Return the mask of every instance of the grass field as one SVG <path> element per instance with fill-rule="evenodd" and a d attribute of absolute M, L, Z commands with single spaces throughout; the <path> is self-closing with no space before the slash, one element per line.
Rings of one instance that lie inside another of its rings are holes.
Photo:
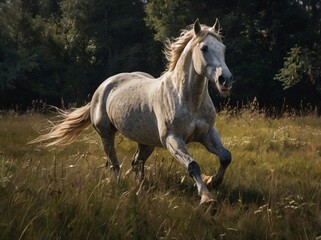
<path fill-rule="evenodd" d="M 233 159 L 222 184 L 213 194 L 219 202 L 212 208 L 200 207 L 196 188 L 183 169 L 166 150 L 157 149 L 146 163 L 146 180 L 140 185 L 135 182 L 133 174 L 129 171 L 131 158 L 135 150 L 135 144 L 120 136 L 117 137 L 117 147 L 119 158 L 122 163 L 121 176 L 117 184 L 110 182 L 110 171 L 103 167 L 106 161 L 99 138 L 92 128 L 88 128 L 75 143 L 64 148 L 54 148 L 44 149 L 36 145 L 26 145 L 27 141 L 34 139 L 48 122 L 43 115 L 23 116 L 6 115 L 0 116 L 0 239 L 243 239 L 315 239 L 321 235 L 321 119 L 316 117 L 296 117 L 271 120 L 257 114 L 249 114 L 245 112 L 236 118 L 224 113 L 218 114 L 217 125 L 223 142 L 232 151 Z M 218 159 L 196 144 L 190 144 L 189 148 L 192 155 L 200 164 L 204 173 L 213 174 L 219 166 Z"/>

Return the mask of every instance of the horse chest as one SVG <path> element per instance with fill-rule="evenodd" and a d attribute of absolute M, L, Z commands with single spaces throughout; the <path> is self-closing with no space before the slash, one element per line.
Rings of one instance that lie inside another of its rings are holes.
<path fill-rule="evenodd" d="M 182 136 L 185 140 L 187 142 L 196 141 L 202 136 L 208 132 L 212 127 L 214 123 L 214 114 L 211 116 L 207 114 L 204 114 L 202 111 L 198 112 L 193 112 L 186 110 L 185 111 L 181 111 L 181 113 L 180 114 L 176 114 L 173 120 L 172 125 L 173 129 L 175 129 L 175 132 Z"/>

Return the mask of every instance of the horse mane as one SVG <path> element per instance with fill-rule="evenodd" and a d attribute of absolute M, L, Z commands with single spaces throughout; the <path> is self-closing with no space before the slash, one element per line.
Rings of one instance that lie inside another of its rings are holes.
<path fill-rule="evenodd" d="M 193 39 L 194 35 L 193 25 L 191 25 L 186 29 L 181 30 L 181 32 L 180 36 L 171 40 L 168 39 L 165 43 L 164 53 L 167 60 L 168 61 L 166 67 L 167 71 L 172 71 L 174 70 L 179 59 L 184 49 L 190 40 Z M 217 38 L 221 43 L 222 41 L 222 37 L 220 33 L 221 28 L 217 31 L 214 30 L 214 28 L 206 26 L 207 25 L 201 25 L 202 29 L 197 39 L 201 38 L 201 39 L 205 38 L 208 34 L 212 35 Z"/>

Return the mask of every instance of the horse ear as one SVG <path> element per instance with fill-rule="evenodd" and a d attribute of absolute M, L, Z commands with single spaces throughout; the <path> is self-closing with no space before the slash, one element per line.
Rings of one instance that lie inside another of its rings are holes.
<path fill-rule="evenodd" d="M 194 28 L 194 33 L 196 36 L 199 35 L 200 31 L 201 33 L 201 26 L 198 19 L 194 22 L 193 30 Z"/>
<path fill-rule="evenodd" d="M 213 28 L 216 33 L 220 33 L 221 29 L 219 20 L 218 19 L 217 17 L 216 20 L 212 28 Z"/>

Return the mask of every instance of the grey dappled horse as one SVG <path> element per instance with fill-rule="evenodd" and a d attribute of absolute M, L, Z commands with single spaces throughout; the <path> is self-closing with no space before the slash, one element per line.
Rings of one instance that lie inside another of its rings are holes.
<path fill-rule="evenodd" d="M 215 187 L 222 182 L 225 171 L 231 160 L 231 153 L 223 146 L 217 131 L 214 126 L 215 118 L 215 109 L 208 93 L 208 81 L 213 81 L 220 92 L 228 92 L 232 85 L 232 75 L 225 62 L 225 47 L 219 34 L 220 28 L 217 20 L 213 27 L 201 25 L 197 19 L 191 29 L 183 31 L 181 35 L 172 42 L 167 43 L 165 53 L 168 60 L 167 70 L 163 75 L 156 79 L 148 74 L 139 72 L 118 74 L 109 78 L 102 83 L 95 92 L 90 103 L 69 113 L 64 113 L 64 120 L 53 128 L 51 132 L 41 136 L 32 142 L 49 141 L 46 146 L 55 145 L 64 145 L 71 142 L 91 123 L 101 137 L 105 152 L 110 162 L 112 171 L 118 174 L 120 168 L 114 145 L 115 135 L 117 131 L 126 137 L 136 142 L 138 146 L 137 150 L 132 161 L 132 167 L 138 178 L 143 179 L 145 162 L 152 153 L 155 147 L 165 147 L 179 163 L 183 165 L 195 182 L 201 199 L 201 204 L 214 201 L 207 187 Z M 190 142 L 198 142 L 205 146 L 211 153 L 218 155 L 220 162 L 220 167 L 216 175 L 211 177 L 202 175 L 198 164 L 191 156 L 185 146 Z"/>

